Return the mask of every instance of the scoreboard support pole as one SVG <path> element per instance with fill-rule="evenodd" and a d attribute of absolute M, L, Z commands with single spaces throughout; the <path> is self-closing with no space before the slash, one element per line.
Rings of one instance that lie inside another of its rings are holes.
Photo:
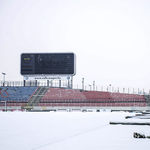
<path fill-rule="evenodd" d="M 47 87 L 49 87 L 49 80 L 47 80 Z"/>
<path fill-rule="evenodd" d="M 53 87 L 53 80 L 51 80 L 51 87 Z"/>
<path fill-rule="evenodd" d="M 71 90 L 73 87 L 73 76 L 71 76 Z"/>
<path fill-rule="evenodd" d="M 59 80 L 59 87 L 61 87 L 61 80 Z"/>
<path fill-rule="evenodd" d="M 23 80 L 23 86 L 25 86 L 26 80 Z"/>

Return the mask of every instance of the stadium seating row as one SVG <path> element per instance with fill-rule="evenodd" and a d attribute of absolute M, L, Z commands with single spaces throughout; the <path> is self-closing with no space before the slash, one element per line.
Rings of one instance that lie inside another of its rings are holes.
<path fill-rule="evenodd" d="M 39 103 L 38 106 L 48 106 L 55 107 L 53 106 L 58 107 L 58 106 L 61 107 L 65 107 L 63 106 L 72 107 L 76 107 L 74 106 L 81 107 L 87 107 L 85 106 L 89 107 L 87 106 L 95 107 L 99 107 L 97 106 L 102 107 L 142 107 L 146 106 L 146 103 Z"/>
<path fill-rule="evenodd" d="M 131 103 L 137 102 L 141 103 L 142 102 L 146 102 L 142 100 L 144 99 L 130 99 L 132 100 L 128 99 L 127 100 L 125 99 L 117 99 L 119 100 L 111 99 L 89 99 L 91 100 L 83 99 L 68 99 L 70 100 L 66 99 L 58 100 L 53 99 L 55 100 L 47 99 L 43 99 L 39 102 L 44 103 L 107 103 L 105 102 L 110 103 L 129 103 L 133 102 Z"/>

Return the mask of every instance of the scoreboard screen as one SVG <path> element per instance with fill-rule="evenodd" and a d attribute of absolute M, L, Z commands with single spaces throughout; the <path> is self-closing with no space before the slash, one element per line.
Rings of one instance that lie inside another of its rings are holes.
<path fill-rule="evenodd" d="M 75 75 L 75 57 L 74 53 L 25 53 L 21 54 L 21 74 L 24 75 L 39 75 L 43 74 L 56 75 Z"/>

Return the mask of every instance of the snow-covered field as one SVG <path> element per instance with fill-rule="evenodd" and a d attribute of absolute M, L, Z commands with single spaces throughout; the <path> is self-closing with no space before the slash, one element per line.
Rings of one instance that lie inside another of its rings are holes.
<path fill-rule="evenodd" d="M 150 135 L 150 126 L 120 125 L 110 125 L 108 121 L 126 121 L 125 116 L 134 115 L 133 113 L 103 112 L 98 113 L 94 112 L 87 113 L 79 112 L 18 112 L 0 112 L 0 149 L 3 150 L 142 150 L 140 149 L 149 150 L 150 148 L 150 139 L 137 139 L 133 138 L 133 132 L 142 132 L 146 134 L 146 135 Z M 132 121 L 136 122 L 141 121 L 149 122 L 149 119 L 127 119 L 127 121 Z"/>

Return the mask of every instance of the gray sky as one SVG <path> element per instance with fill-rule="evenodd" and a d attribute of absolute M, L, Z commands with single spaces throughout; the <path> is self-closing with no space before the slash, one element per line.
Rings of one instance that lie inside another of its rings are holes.
<path fill-rule="evenodd" d="M 86 85 L 91 84 L 94 80 L 97 86 L 107 85 L 127 87 L 144 88 L 150 89 L 150 62 L 149 58 L 150 54 L 150 0 L 0 0 L 0 72 L 6 72 L 6 80 L 22 80 L 22 76 L 20 74 L 20 54 L 28 52 L 40 53 L 43 52 L 74 52 L 77 58 L 76 63 L 76 74 L 74 77 L 74 84 L 81 86 L 81 81 L 84 76 Z M 0 81 L 3 79 L 2 73 Z"/>

